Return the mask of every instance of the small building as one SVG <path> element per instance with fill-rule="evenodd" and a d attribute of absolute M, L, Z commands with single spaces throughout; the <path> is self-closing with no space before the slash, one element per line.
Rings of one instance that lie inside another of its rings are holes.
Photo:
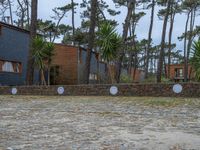
<path fill-rule="evenodd" d="M 0 23 L 0 85 L 24 85 L 26 82 L 27 62 L 29 49 L 29 42 L 30 32 L 12 25 L 1 22 Z M 39 79 L 39 75 L 37 71 L 35 71 L 34 76 L 34 82 L 36 85 Z"/>
<path fill-rule="evenodd" d="M 62 44 L 55 44 L 55 50 L 54 55 L 52 60 L 51 71 L 51 84 L 57 85 L 60 84 L 72 85 L 77 84 L 85 84 L 86 82 L 85 69 L 85 65 L 86 61 L 87 51 L 86 49 L 81 47 L 68 45 Z M 90 83 L 104 83 L 107 81 L 106 78 L 106 65 L 105 63 L 100 61 L 99 58 L 99 54 L 95 52 L 92 52 L 91 59 L 91 66 L 89 78 Z"/>
<path fill-rule="evenodd" d="M 170 67 L 170 71 L 168 74 L 168 69 L 169 65 L 166 66 L 167 74 L 167 76 L 171 79 L 169 80 L 176 81 L 183 81 L 184 79 L 184 64 L 171 64 Z M 190 80 L 194 79 L 194 73 L 191 65 L 188 65 L 188 76 L 187 74 L 188 80 Z"/>
<path fill-rule="evenodd" d="M 15 26 L 1 22 L 0 23 L 0 85 L 25 85 L 26 83 L 27 64 L 29 49 L 30 32 Z M 82 84 L 86 83 L 85 69 L 86 57 L 86 49 L 80 47 L 72 46 L 61 44 L 55 44 L 55 54 L 53 57 L 51 71 L 50 69 L 51 84 L 60 84 L 64 85 L 77 84 Z M 100 61 L 99 62 L 99 57 L 98 53 L 92 52 L 90 77 L 90 83 L 106 83 L 106 64 Z M 39 72 L 35 68 L 34 77 L 34 84 L 39 84 L 40 80 Z"/>

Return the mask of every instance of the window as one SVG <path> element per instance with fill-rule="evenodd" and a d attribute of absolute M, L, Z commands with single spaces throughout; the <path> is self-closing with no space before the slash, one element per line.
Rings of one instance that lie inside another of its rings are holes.
<path fill-rule="evenodd" d="M 6 61 L 0 60 L 0 71 L 5 72 L 22 73 L 21 72 L 21 63 L 17 62 Z"/>
<path fill-rule="evenodd" d="M 176 68 L 175 71 L 175 77 L 183 77 L 183 69 L 181 68 Z"/>
<path fill-rule="evenodd" d="M 89 80 L 97 80 L 97 74 L 94 74 L 90 73 L 89 76 Z"/>
<path fill-rule="evenodd" d="M 12 64 L 14 65 L 14 72 L 19 73 L 20 73 L 20 69 L 21 65 L 20 63 L 16 63 Z"/>
<path fill-rule="evenodd" d="M 58 83 L 56 82 L 59 75 L 59 66 L 52 66 L 50 69 L 50 79 L 51 83 L 49 84 L 54 85 Z"/>
<path fill-rule="evenodd" d="M 14 72 L 14 68 L 13 67 L 12 62 L 4 62 L 2 66 L 2 71 L 7 72 Z"/>

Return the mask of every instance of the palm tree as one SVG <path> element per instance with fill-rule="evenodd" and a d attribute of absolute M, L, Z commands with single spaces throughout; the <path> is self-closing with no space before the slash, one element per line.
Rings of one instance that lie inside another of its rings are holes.
<path fill-rule="evenodd" d="M 50 66 L 52 61 L 52 57 L 54 54 L 54 44 L 52 43 L 46 42 L 43 38 L 39 37 L 36 37 L 33 41 L 32 47 L 33 49 L 33 58 L 35 67 L 37 67 L 37 70 L 38 68 L 41 74 L 40 76 L 41 78 L 41 83 L 42 85 L 46 85 L 45 75 L 44 74 L 45 70 L 49 71 L 48 72 L 48 85 L 50 85 Z"/>
<path fill-rule="evenodd" d="M 45 50 L 45 41 L 40 37 L 35 37 L 37 38 L 33 39 L 32 46 L 32 50 L 34 51 L 32 51 L 34 63 L 34 66 L 37 67 L 37 70 L 38 68 L 41 74 L 40 75 L 41 79 L 41 83 L 42 85 L 46 85 L 46 83 L 44 74 L 45 66 L 44 59 L 46 56 L 44 52 Z"/>
<path fill-rule="evenodd" d="M 46 66 L 48 73 L 48 85 L 50 85 L 50 68 L 52 60 L 52 58 L 54 54 L 54 44 L 50 42 L 48 42 L 45 44 L 44 55 L 45 53 L 44 57 L 45 56 L 44 60 L 47 62 Z"/>
<path fill-rule="evenodd" d="M 195 72 L 195 74 L 197 81 L 200 81 L 200 41 L 196 41 L 198 42 L 194 42 L 192 49 L 193 56 L 191 60 L 191 63 L 194 68 Z"/>
<path fill-rule="evenodd" d="M 98 33 L 98 39 L 97 44 L 100 48 L 101 59 L 102 57 L 108 64 L 113 61 L 117 58 L 117 51 L 118 49 L 121 45 L 121 38 L 116 32 L 116 31 L 115 27 L 108 23 L 105 23 L 101 25 Z M 108 67 L 109 74 L 111 79 L 112 84 L 113 83 L 113 79 L 111 73 L 111 69 L 112 68 Z"/>

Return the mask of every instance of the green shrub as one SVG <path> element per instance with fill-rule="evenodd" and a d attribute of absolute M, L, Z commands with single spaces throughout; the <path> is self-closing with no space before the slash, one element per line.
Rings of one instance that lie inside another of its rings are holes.
<path fill-rule="evenodd" d="M 133 81 L 130 75 L 128 75 L 122 74 L 120 77 L 120 81 L 123 83 L 132 83 Z"/>

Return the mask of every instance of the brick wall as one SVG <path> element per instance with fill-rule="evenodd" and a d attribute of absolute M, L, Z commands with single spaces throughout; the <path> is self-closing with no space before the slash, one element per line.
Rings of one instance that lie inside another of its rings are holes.
<path fill-rule="evenodd" d="M 78 48 L 71 46 L 64 45 L 60 44 L 55 44 L 55 54 L 52 61 L 52 66 L 59 66 L 59 73 L 56 80 L 57 81 L 56 84 L 71 84 L 69 85 L 73 84 L 77 84 L 78 80 Z"/>
<path fill-rule="evenodd" d="M 168 66 L 169 68 L 168 64 L 166 67 L 167 69 L 167 73 L 168 75 L 169 74 L 169 78 L 173 80 L 176 76 L 175 73 L 175 69 L 183 69 L 183 77 L 184 75 L 184 64 L 174 64 L 170 65 L 170 72 L 168 73 Z M 191 65 L 189 65 L 188 68 L 188 75 L 189 79 L 194 79 L 194 73 Z"/>
<path fill-rule="evenodd" d="M 183 92 L 179 94 L 175 94 L 172 89 L 174 84 L 121 84 L 115 86 L 117 86 L 119 91 L 117 95 L 120 96 L 147 96 L 160 97 L 158 96 L 165 97 L 200 97 L 200 84 L 198 83 L 190 83 L 186 84 L 182 84 L 183 88 Z M 65 90 L 64 94 L 62 95 L 71 96 L 109 96 L 110 94 L 109 90 L 110 90 L 111 85 L 73 85 L 71 86 L 63 86 Z M 19 89 L 18 90 L 18 95 L 58 95 L 57 92 L 57 88 L 60 86 L 36 86 L 28 87 L 24 86 L 20 86 L 15 88 Z M 0 89 L 0 95 L 10 95 L 12 87 L 5 86 L 5 87 L 1 86 Z"/>

